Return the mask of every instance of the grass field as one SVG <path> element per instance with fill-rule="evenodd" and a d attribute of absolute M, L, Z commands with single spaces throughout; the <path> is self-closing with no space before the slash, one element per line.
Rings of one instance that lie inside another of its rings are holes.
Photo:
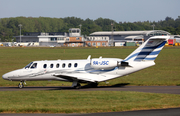
<path fill-rule="evenodd" d="M 124 111 L 137 110 L 153 109 L 162 108 L 167 108 L 180 107 L 180 95 L 166 94 L 145 93 L 139 92 L 117 91 L 73 91 L 56 90 L 52 91 L 0 91 L 0 113 L 23 113 L 21 112 L 30 113 L 81 113 L 104 112 Z M 22 68 L 30 62 L 36 60 L 76 59 L 86 59 L 88 55 L 92 55 L 92 58 L 96 58 L 100 56 L 105 57 L 124 58 L 130 54 L 137 47 L 121 47 L 117 48 L 113 47 L 105 48 L 44 48 L 10 48 L 0 47 L 0 75 L 16 69 Z M 155 61 L 156 65 L 152 67 L 146 69 L 132 74 L 109 81 L 109 85 L 103 82 L 99 84 L 101 85 L 108 86 L 121 84 L 136 85 L 180 85 L 180 47 L 165 47 L 161 52 Z M 72 83 L 67 82 L 53 81 L 31 81 L 27 82 L 27 86 L 71 86 Z M 13 82 L 4 80 L 0 77 L 0 86 L 17 86 L 19 82 Z"/>
<path fill-rule="evenodd" d="M 102 48 L 97 48 L 99 49 L 93 48 L 59 48 L 61 47 L 55 48 L 28 48 L 30 47 L 22 48 L 14 48 L 0 47 L 0 75 L 4 75 L 3 74 L 16 69 L 22 68 L 32 61 L 39 60 L 50 60 L 63 59 L 61 60 L 68 59 L 85 59 L 90 55 L 94 58 L 98 58 L 99 56 L 106 57 L 122 58 L 123 59 L 127 56 L 134 50 L 137 48 L 135 47 L 122 47 L 114 48 L 116 47 Z M 152 67 L 146 69 L 129 75 L 112 80 L 110 80 L 108 84 L 107 84 L 103 82 L 98 85 L 103 85 L 108 86 L 121 84 L 138 85 L 180 85 L 180 47 L 165 47 L 158 56 L 155 61 L 156 65 Z M 29 86 L 63 86 L 61 85 L 69 86 L 72 84 L 67 82 L 51 81 L 33 81 L 31 82 L 27 82 L 28 87 Z M 4 80 L 0 77 L 0 86 L 18 86 L 16 85 L 20 82 L 13 82 Z"/>
<path fill-rule="evenodd" d="M 180 95 L 166 94 L 145 93 L 137 92 L 115 91 L 71 91 L 55 90 L 53 91 L 8 91 L 0 92 L 0 114 L 1 112 L 8 113 L 85 113 L 104 112 L 125 111 L 134 110 L 138 110 L 167 108 L 180 107 Z"/>

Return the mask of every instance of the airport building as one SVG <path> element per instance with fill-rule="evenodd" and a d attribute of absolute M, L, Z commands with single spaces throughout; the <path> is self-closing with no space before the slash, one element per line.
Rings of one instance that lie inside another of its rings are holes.
<path fill-rule="evenodd" d="M 32 42 L 35 43 L 39 43 L 40 46 L 52 46 L 50 45 L 59 46 L 63 46 L 68 43 L 72 43 L 73 41 L 76 42 L 83 41 L 83 37 L 80 34 L 80 29 L 76 28 L 71 28 L 73 29 L 69 29 L 69 32 L 71 33 L 59 32 L 50 32 L 46 33 L 42 32 L 29 32 L 23 33 L 25 34 L 20 37 L 21 36 L 13 36 L 16 38 L 16 42 L 21 43 L 28 43 Z"/>
<path fill-rule="evenodd" d="M 160 35 L 170 35 L 170 33 L 165 31 L 159 30 L 150 30 L 148 31 L 107 31 L 95 32 L 89 35 L 92 36 L 96 37 L 101 36 L 106 36 L 110 38 L 109 40 L 109 44 L 113 45 L 114 46 L 123 46 L 130 45 L 130 44 L 127 43 L 132 43 L 131 45 L 140 45 L 149 38 L 153 36 Z"/>
<path fill-rule="evenodd" d="M 69 33 L 61 32 L 51 32 L 47 33 L 41 32 L 27 32 L 22 35 L 20 40 L 20 36 L 13 36 L 16 38 L 16 42 L 21 43 L 28 43 L 32 42 L 34 43 L 38 43 L 39 46 L 63 46 L 72 47 L 91 46 L 108 46 L 113 43 L 113 45 L 124 46 L 124 43 L 128 41 L 135 42 L 141 44 L 149 38 L 149 37 L 157 35 L 170 35 L 170 33 L 165 31 L 159 30 L 140 31 L 109 31 L 95 32 L 90 34 L 90 36 L 87 36 L 85 37 L 81 35 L 81 30 L 78 28 L 71 28 L 70 30 L 69 28 Z"/>
<path fill-rule="evenodd" d="M 113 36 L 114 41 L 122 41 L 126 39 L 126 40 L 128 39 L 132 39 L 130 40 L 135 39 L 144 39 L 146 41 L 149 37 L 159 35 L 170 35 L 170 33 L 166 31 L 160 30 L 151 30 L 147 31 L 112 31 L 114 32 L 110 31 L 95 32 L 89 35 L 92 36 L 109 36 L 107 37 L 112 38 Z"/>
<path fill-rule="evenodd" d="M 59 46 L 74 47 L 91 46 L 108 46 L 109 41 L 109 37 L 107 36 L 102 36 L 94 37 L 89 36 L 85 37 L 81 35 L 81 30 L 78 28 L 71 28 L 70 30 L 69 28 L 69 33 L 59 32 L 51 32 L 47 33 L 41 32 L 29 32 L 23 33 L 25 34 L 21 36 L 21 38 L 20 40 L 20 36 L 13 36 L 16 38 L 16 42 L 21 43 L 38 43 L 39 46 Z"/>

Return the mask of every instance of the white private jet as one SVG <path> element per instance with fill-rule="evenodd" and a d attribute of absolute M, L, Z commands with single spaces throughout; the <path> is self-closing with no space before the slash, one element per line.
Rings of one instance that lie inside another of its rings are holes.
<path fill-rule="evenodd" d="M 51 80 L 66 81 L 73 82 L 71 87 L 77 88 L 81 88 L 80 82 L 81 83 L 90 83 L 93 87 L 97 87 L 98 83 L 126 75 L 149 67 L 155 65 L 154 61 L 164 46 L 167 41 L 170 37 L 171 36 L 155 36 L 150 38 L 133 52 L 127 57 L 123 60 L 124 59 L 114 58 L 101 58 L 103 57 L 95 58 L 91 59 L 91 58 L 90 54 L 87 59 L 79 60 L 52 60 L 38 61 L 34 61 L 30 63 L 22 69 L 20 69 L 7 73 L 2 76 L 3 79 L 13 81 L 20 81 L 19 86 L 18 84 L 19 89 L 24 87 L 23 83 L 27 84 L 24 82 L 26 81 L 47 80 Z"/>

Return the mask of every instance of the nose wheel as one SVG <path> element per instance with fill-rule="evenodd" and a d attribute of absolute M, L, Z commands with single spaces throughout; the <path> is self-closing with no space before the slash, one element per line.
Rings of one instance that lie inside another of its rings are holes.
<path fill-rule="evenodd" d="M 22 81 L 21 81 L 18 86 L 21 90 L 24 86 Z M 25 82 L 24 81 L 24 83 L 25 83 Z"/>

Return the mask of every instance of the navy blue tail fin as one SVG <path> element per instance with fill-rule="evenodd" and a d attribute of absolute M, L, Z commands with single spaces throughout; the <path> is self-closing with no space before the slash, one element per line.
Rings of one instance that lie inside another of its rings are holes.
<path fill-rule="evenodd" d="M 148 40 L 139 47 L 127 57 L 126 57 L 124 61 L 126 62 L 133 61 L 154 61 L 164 46 L 169 38 L 171 37 L 169 36 L 155 36 L 148 39 Z"/>

